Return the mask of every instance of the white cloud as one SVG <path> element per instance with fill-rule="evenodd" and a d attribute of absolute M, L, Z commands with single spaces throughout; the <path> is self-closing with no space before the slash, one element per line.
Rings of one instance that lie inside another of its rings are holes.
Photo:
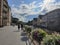
<path fill-rule="evenodd" d="M 19 5 L 17 9 L 14 5 L 12 8 L 12 12 L 14 13 L 21 14 L 27 13 L 25 14 L 31 15 L 35 15 L 39 13 L 33 10 L 34 9 L 35 9 L 39 7 L 39 6 L 34 5 L 36 4 L 36 1 L 33 2 L 29 4 L 21 4 L 20 7 Z M 18 10 L 18 8 L 19 8 L 19 9 Z"/>
<path fill-rule="evenodd" d="M 42 5 L 41 3 L 41 8 L 42 6 L 41 11 L 42 12 L 45 8 L 47 11 L 48 12 L 55 9 L 60 8 L 58 5 L 60 5 L 60 1 L 58 4 L 56 1 L 57 0 L 44 0 L 43 3 Z"/>
<path fill-rule="evenodd" d="M 41 2 L 39 3 L 36 2 L 38 1 L 33 1 L 33 2 L 29 4 L 25 4 L 23 0 L 22 3 L 23 4 L 21 4 L 17 7 L 14 6 L 16 5 L 12 5 L 12 9 L 13 15 L 19 15 L 20 17 L 19 16 L 20 21 L 26 21 L 28 19 L 24 16 L 33 15 L 44 14 L 43 11 L 46 10 L 46 12 L 45 13 L 55 9 L 60 8 L 60 2 L 58 3 L 57 4 L 56 0 L 43 0 L 42 4 Z M 35 9 L 38 9 L 36 8 L 41 8 L 41 10 L 35 11 Z"/>
<path fill-rule="evenodd" d="M 22 16 L 21 17 L 20 15 L 19 20 L 22 21 L 26 22 L 26 17 Z"/>

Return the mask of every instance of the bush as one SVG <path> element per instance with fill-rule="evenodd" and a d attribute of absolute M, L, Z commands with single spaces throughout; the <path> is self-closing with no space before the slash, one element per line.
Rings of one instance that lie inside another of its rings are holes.
<path fill-rule="evenodd" d="M 32 38 L 35 40 L 37 40 L 38 37 L 37 36 L 39 32 L 40 31 L 35 31 L 33 32 L 32 33 Z"/>
<path fill-rule="evenodd" d="M 39 42 L 43 40 L 42 39 L 48 34 L 46 32 L 40 29 L 40 30 L 33 31 L 32 34 L 32 38 L 37 41 Z"/>
<path fill-rule="evenodd" d="M 26 30 L 29 34 L 30 33 L 32 29 L 31 28 L 27 28 Z"/>
<path fill-rule="evenodd" d="M 44 37 L 47 35 L 46 31 L 45 31 L 41 29 L 39 31 L 39 35 L 43 35 L 41 36 Z"/>
<path fill-rule="evenodd" d="M 25 31 L 28 33 L 29 33 L 33 30 L 29 27 L 25 27 Z"/>
<path fill-rule="evenodd" d="M 59 39 L 55 41 L 55 45 L 60 45 L 60 39 Z"/>
<path fill-rule="evenodd" d="M 60 35 L 56 34 L 57 35 L 53 34 L 52 35 L 48 35 L 43 38 L 43 41 L 44 45 L 60 45 Z"/>

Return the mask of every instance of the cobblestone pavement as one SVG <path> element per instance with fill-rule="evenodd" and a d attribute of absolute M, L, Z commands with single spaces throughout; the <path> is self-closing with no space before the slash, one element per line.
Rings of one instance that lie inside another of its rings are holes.
<path fill-rule="evenodd" d="M 17 26 L 12 27 L 14 26 L 6 26 L 2 28 L 0 28 L 0 45 L 34 45 L 29 42 L 27 37 L 25 33 L 20 30 L 21 31 L 18 31 Z"/>

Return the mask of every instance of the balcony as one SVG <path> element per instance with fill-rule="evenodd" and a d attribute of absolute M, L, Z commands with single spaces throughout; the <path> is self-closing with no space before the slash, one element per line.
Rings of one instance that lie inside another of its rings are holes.
<path fill-rule="evenodd" d="M 3 10 L 3 11 L 8 12 L 8 8 L 4 7 Z"/>
<path fill-rule="evenodd" d="M 9 18 L 8 17 L 6 12 L 3 12 L 2 18 L 5 19 Z"/>
<path fill-rule="evenodd" d="M 3 1 L 3 5 L 7 8 L 8 7 L 8 3 L 5 1 Z"/>
<path fill-rule="evenodd" d="M 3 11 L 3 15 L 2 16 L 3 20 L 7 20 L 8 16 L 7 17 L 7 12 L 5 11 Z"/>
<path fill-rule="evenodd" d="M 8 17 L 3 17 L 4 20 L 8 19 L 6 18 Z"/>

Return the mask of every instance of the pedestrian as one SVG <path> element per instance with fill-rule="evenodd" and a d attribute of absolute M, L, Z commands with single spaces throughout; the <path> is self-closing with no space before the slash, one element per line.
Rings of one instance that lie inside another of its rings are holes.
<path fill-rule="evenodd" d="M 21 24 L 21 28 L 23 31 L 23 24 Z"/>
<path fill-rule="evenodd" d="M 18 24 L 18 32 L 20 29 L 20 24 Z"/>

